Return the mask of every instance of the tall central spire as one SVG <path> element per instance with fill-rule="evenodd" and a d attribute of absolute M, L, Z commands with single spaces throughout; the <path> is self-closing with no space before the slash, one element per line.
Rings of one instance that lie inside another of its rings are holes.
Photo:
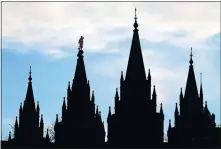
<path fill-rule="evenodd" d="M 135 10 L 135 21 L 133 26 L 134 26 L 132 42 L 131 47 L 128 63 L 126 75 L 125 80 L 136 80 L 138 79 L 145 80 L 146 78 L 145 70 L 144 65 L 142 54 L 140 42 L 139 38 L 138 29 L 137 30 L 138 26 L 137 20 L 136 7 Z"/>

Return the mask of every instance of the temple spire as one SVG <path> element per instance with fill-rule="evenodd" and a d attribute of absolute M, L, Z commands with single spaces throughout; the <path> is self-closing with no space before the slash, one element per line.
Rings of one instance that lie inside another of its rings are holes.
<path fill-rule="evenodd" d="M 171 125 L 171 120 L 169 118 L 169 123 L 168 130 L 171 130 L 172 126 Z"/>
<path fill-rule="evenodd" d="M 111 116 L 111 106 L 109 106 L 109 110 L 108 117 Z"/>
<path fill-rule="evenodd" d="M 11 141 L 12 139 L 11 134 L 11 130 L 9 133 L 8 141 Z"/>
<path fill-rule="evenodd" d="M 193 65 L 192 55 L 193 57 L 192 53 L 192 49 L 191 47 L 190 61 L 189 61 L 190 63 L 188 75 L 186 86 L 184 98 L 189 100 L 193 100 L 198 99 L 198 92 L 195 76 L 193 67 L 192 63 Z"/>
<path fill-rule="evenodd" d="M 135 8 L 135 17 L 134 30 L 130 52 L 127 68 L 125 79 L 126 83 L 129 80 L 133 80 L 133 82 L 139 82 L 136 80 L 146 80 L 146 75 L 144 65 L 142 53 L 141 48 L 139 37 L 137 26 L 138 27 L 137 21 L 136 10 Z"/>
<path fill-rule="evenodd" d="M 148 80 L 151 80 L 150 68 L 148 71 Z"/>
<path fill-rule="evenodd" d="M 203 94 L 202 83 L 202 73 L 200 73 L 200 96 L 204 95 Z"/>
<path fill-rule="evenodd" d="M 182 88 L 181 87 L 180 94 L 180 100 L 184 99 L 183 98 Z"/>
<path fill-rule="evenodd" d="M 164 115 L 162 103 L 160 105 L 160 114 L 163 115 Z"/>
<path fill-rule="evenodd" d="M 152 96 L 155 97 L 156 97 L 156 91 L 155 86 L 154 84 L 153 92 Z"/>
<path fill-rule="evenodd" d="M 33 91 L 32 84 L 32 78 L 31 73 L 32 75 L 31 67 L 30 65 L 30 67 L 29 76 L 28 81 L 29 79 L 28 86 L 26 94 L 26 97 L 24 102 L 23 109 L 27 109 L 26 108 L 29 107 L 28 110 L 29 108 L 30 110 L 30 106 L 33 111 L 35 111 L 35 104 Z"/>
<path fill-rule="evenodd" d="M 87 83 L 87 79 L 85 67 L 83 57 L 83 41 L 84 37 L 82 35 L 80 39 L 79 40 L 79 44 L 78 53 L 77 57 L 78 55 L 76 70 L 75 69 L 75 74 L 73 82 L 72 88 L 72 90 L 74 85 L 75 85 L 79 86 L 77 85 L 88 85 Z"/>
<path fill-rule="evenodd" d="M 115 100 L 119 100 L 118 88 L 116 88 L 115 99 Z"/>

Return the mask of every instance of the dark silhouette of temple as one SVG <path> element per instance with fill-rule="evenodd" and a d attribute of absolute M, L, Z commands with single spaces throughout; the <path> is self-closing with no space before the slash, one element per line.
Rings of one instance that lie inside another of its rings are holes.
<path fill-rule="evenodd" d="M 83 36 L 79 41 L 78 58 L 74 78 L 72 84 L 68 83 L 66 100 L 64 96 L 62 108 L 62 115 L 60 121 L 57 113 L 54 128 L 54 143 L 51 139 L 48 129 L 44 138 L 44 128 L 43 115 L 39 118 L 40 110 L 39 103 L 35 106 L 34 96 L 32 86 L 31 69 L 30 72 L 27 94 L 23 106 L 20 106 L 19 115 L 19 123 L 16 116 L 14 128 L 14 137 L 9 133 L 8 141 L 2 141 L 3 147 L 17 147 L 18 145 L 24 147 L 67 147 L 71 148 L 78 147 L 141 147 L 179 147 L 216 147 L 220 145 L 219 141 L 220 137 L 221 129 L 216 127 L 215 118 L 215 114 L 210 114 L 207 104 L 203 105 L 203 89 L 201 80 L 200 93 L 198 93 L 193 66 L 192 53 L 192 47 L 191 49 L 190 66 L 184 96 L 181 89 L 179 104 L 180 109 L 176 103 L 174 115 L 175 119 L 174 127 L 171 126 L 171 120 L 169 123 L 168 133 L 164 134 L 164 114 L 162 104 L 160 105 L 159 112 L 157 112 L 157 98 L 156 87 L 151 82 L 150 68 L 147 76 L 146 76 L 141 47 L 138 32 L 138 25 L 135 9 L 135 20 L 131 48 L 125 78 L 121 71 L 120 84 L 120 90 L 116 89 L 114 111 L 113 113 L 110 106 L 107 121 L 107 132 L 105 132 L 104 123 L 101 118 L 101 113 L 95 103 L 94 91 L 91 91 L 85 68 L 83 56 Z M 164 142 L 164 135 L 168 136 L 168 142 Z M 104 140 L 107 134 L 107 141 Z"/>
<path fill-rule="evenodd" d="M 64 97 L 62 109 L 62 119 L 59 123 L 58 119 L 58 115 L 56 116 L 56 120 L 54 128 L 55 132 L 55 142 L 56 146 L 62 146 L 60 147 L 66 146 L 70 147 L 77 146 L 94 146 L 101 145 L 105 143 L 105 134 L 104 123 L 101 118 L 101 113 L 98 109 L 98 105 L 95 113 L 95 101 L 94 90 L 92 93 L 92 97 L 90 97 L 90 87 L 89 82 L 87 79 L 84 63 L 83 56 L 83 50 L 79 48 L 77 63 L 75 74 L 71 88 L 70 83 L 68 83 L 67 94 L 67 105 Z"/>
<path fill-rule="evenodd" d="M 205 107 L 203 104 L 204 100 L 203 98 L 202 75 L 201 73 L 201 77 L 200 91 L 198 94 L 198 92 L 193 66 L 192 51 L 192 47 L 191 50 L 189 71 L 186 84 L 185 93 L 183 96 L 182 89 L 182 87 L 180 92 L 179 107 L 180 111 L 179 112 L 178 107 L 177 103 L 176 103 L 174 115 L 175 120 L 174 127 L 171 126 L 171 120 L 169 121 L 168 136 L 168 143 L 181 146 L 179 145 L 185 146 L 186 144 L 190 144 L 194 147 L 195 145 L 196 147 L 203 146 L 201 147 L 207 146 L 211 146 L 215 144 L 217 140 L 216 141 L 217 136 L 217 132 L 215 120 L 215 114 L 210 114 L 210 112 L 207 105 L 207 102 L 205 102 Z"/>
<path fill-rule="evenodd" d="M 28 81 L 29 79 L 28 86 L 26 96 L 23 106 L 22 107 L 22 103 L 21 103 L 19 111 L 19 121 L 16 115 L 15 123 L 13 127 L 14 135 L 13 139 L 10 131 L 8 141 L 12 144 L 16 146 L 33 146 L 44 145 L 44 146 L 49 144 L 50 143 L 48 131 L 47 130 L 46 137 L 42 136 L 44 135 L 44 125 L 43 116 L 42 114 L 40 119 L 40 111 L 39 102 L 37 102 L 37 107 L 36 107 L 32 85 L 31 66 L 30 69 L 29 76 Z"/>
<path fill-rule="evenodd" d="M 137 18 L 135 14 L 135 19 L 132 42 L 131 47 L 129 59 L 125 79 L 123 76 L 123 72 L 121 73 L 120 84 L 120 97 L 116 89 L 115 102 L 115 113 L 111 115 L 111 109 L 109 106 L 109 114 L 107 119 L 108 127 L 107 136 L 108 134 L 108 143 L 115 146 L 124 145 L 131 147 L 131 145 L 137 146 L 138 145 L 153 146 L 163 144 L 164 130 L 164 115 L 162 105 L 161 105 L 159 114 L 157 111 L 157 98 L 156 89 L 153 85 L 153 94 L 151 91 L 151 78 L 150 69 L 147 78 L 146 76 L 144 64 L 142 55 L 140 42 L 138 32 L 138 27 Z"/>

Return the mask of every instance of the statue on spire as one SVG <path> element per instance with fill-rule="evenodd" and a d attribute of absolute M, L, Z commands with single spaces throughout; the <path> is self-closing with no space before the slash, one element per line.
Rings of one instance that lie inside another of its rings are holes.
<path fill-rule="evenodd" d="M 83 57 L 83 52 L 84 54 L 83 49 L 83 42 L 84 38 L 85 37 L 81 36 L 78 42 L 79 46 L 78 50 L 79 49 L 78 55 L 77 56 L 82 59 Z"/>
<path fill-rule="evenodd" d="M 79 50 L 82 50 L 83 48 L 83 42 L 84 38 L 85 37 L 81 36 L 78 43 L 79 43 Z"/>

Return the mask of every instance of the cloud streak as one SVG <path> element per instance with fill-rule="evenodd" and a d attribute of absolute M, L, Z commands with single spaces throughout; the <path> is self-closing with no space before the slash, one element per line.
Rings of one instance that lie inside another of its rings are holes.
<path fill-rule="evenodd" d="M 215 3 L 193 3 L 175 2 L 171 3 L 167 2 L 163 3 L 154 2 L 142 3 L 94 3 L 70 2 L 58 3 L 46 2 L 42 3 L 30 2 L 24 3 L 15 2 L 13 3 L 3 3 L 2 11 L 3 15 L 3 37 L 7 37 L 11 39 L 12 42 L 20 42 L 26 45 L 41 45 L 45 48 L 41 52 L 51 55 L 49 51 L 51 46 L 58 48 L 59 46 L 70 45 L 75 46 L 80 35 L 85 35 L 85 50 L 98 52 L 103 51 L 109 51 L 107 44 L 110 42 L 116 42 L 130 37 L 134 13 L 134 6 L 138 7 L 138 20 L 140 25 L 141 37 L 151 42 L 159 42 L 166 41 L 176 46 L 189 47 L 191 46 L 205 48 L 204 41 L 209 37 L 220 32 L 219 10 L 220 6 Z M 179 32 L 184 34 L 178 37 L 177 38 Z M 204 10 L 211 10 L 206 13 L 204 13 Z"/>

